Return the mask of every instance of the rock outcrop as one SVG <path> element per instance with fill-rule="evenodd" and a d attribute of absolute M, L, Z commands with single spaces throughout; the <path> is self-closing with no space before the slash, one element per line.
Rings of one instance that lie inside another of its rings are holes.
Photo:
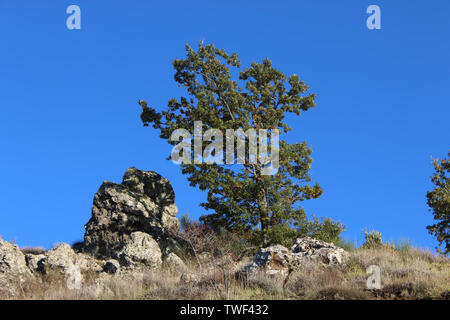
<path fill-rule="evenodd" d="M 309 238 L 300 238 L 296 240 L 291 250 L 293 254 L 301 260 L 309 259 L 317 261 L 327 265 L 335 265 L 342 264 L 348 256 L 348 254 L 345 250 L 334 245 L 334 244 L 325 242 L 320 240 L 315 239 Z"/>
<path fill-rule="evenodd" d="M 16 275 L 21 275 L 26 274 L 30 272 L 27 266 L 24 254 L 22 252 L 17 245 L 4 241 L 0 239 L 0 274 L 8 274 L 13 276 Z"/>
<path fill-rule="evenodd" d="M 129 168 L 125 173 L 121 184 L 105 181 L 94 197 L 92 216 L 85 228 L 84 242 L 75 244 L 74 248 L 67 244 L 63 243 L 50 250 L 44 252 L 24 254 L 18 246 L 0 239 L 0 291 L 7 291 L 7 295 L 14 295 L 17 282 L 55 271 L 69 276 L 75 270 L 82 272 L 96 272 L 100 278 L 124 272 L 146 269 L 160 268 L 164 262 L 175 270 L 184 271 L 186 267 L 176 253 L 183 247 L 187 245 L 183 240 L 176 237 L 174 232 L 179 230 L 180 223 L 176 217 L 178 210 L 174 202 L 175 196 L 173 189 L 168 180 L 153 172 L 142 171 L 135 168 Z"/>
<path fill-rule="evenodd" d="M 155 268 L 161 267 L 161 261 L 171 254 L 175 254 L 185 243 L 173 236 L 173 230 L 178 231 L 180 223 L 176 216 L 178 210 L 175 204 L 175 195 L 173 189 L 168 180 L 154 172 L 139 170 L 133 167 L 126 171 L 121 184 L 105 181 L 100 188 L 94 198 L 91 220 L 85 225 L 86 230 L 83 251 L 88 253 L 99 259 L 117 259 L 123 267 L 133 267 L 139 265 Z"/>
<path fill-rule="evenodd" d="M 5 290 L 8 296 L 15 296 L 17 289 L 21 287 L 18 284 L 28 280 L 32 280 L 40 274 L 46 274 L 52 271 L 59 272 L 68 276 L 70 275 L 70 269 L 74 267 L 81 271 L 96 272 L 102 271 L 103 267 L 103 262 L 99 261 L 88 255 L 83 253 L 76 253 L 69 245 L 64 243 L 57 246 L 56 247 L 41 254 L 25 254 L 20 250 L 18 246 L 0 239 L 0 291 Z"/>
<path fill-rule="evenodd" d="M 333 244 L 307 237 L 297 239 L 290 250 L 280 245 L 276 245 L 260 249 L 256 254 L 251 264 L 244 267 L 238 274 L 254 275 L 260 273 L 277 276 L 286 276 L 292 272 L 297 270 L 302 267 L 305 263 L 312 262 L 316 262 L 325 265 L 337 265 L 343 263 L 348 256 L 347 252 Z"/>
<path fill-rule="evenodd" d="M 46 252 L 44 259 L 39 262 L 42 266 L 43 264 L 45 270 L 59 270 L 65 272 L 73 265 L 79 267 L 83 271 L 93 271 L 98 272 L 102 271 L 103 267 L 103 262 L 99 261 L 88 255 L 84 253 L 76 253 L 67 243 L 63 243 Z"/>
<path fill-rule="evenodd" d="M 75 250 L 65 242 L 46 252 L 24 254 L 16 245 L 0 240 L 0 287 L 4 290 L 12 290 L 13 284 L 24 279 L 53 271 L 60 272 L 69 276 L 75 272 L 97 272 L 103 278 L 133 271 L 157 269 L 164 265 L 170 269 L 182 274 L 181 281 L 192 281 L 189 271 L 177 254 L 178 250 L 189 248 L 185 241 L 175 235 L 181 225 L 176 216 L 177 210 L 173 188 L 168 181 L 155 172 L 141 171 L 135 168 L 130 168 L 125 173 L 121 184 L 105 181 L 94 196 L 92 216 L 85 226 L 86 230 L 83 243 L 77 243 Z M 286 276 L 299 269 L 305 262 L 312 261 L 326 265 L 340 264 L 344 262 L 348 254 L 342 249 L 332 244 L 309 238 L 296 239 L 291 249 L 278 245 L 260 249 L 255 256 L 253 262 L 237 273 L 250 275 L 262 272 L 267 275 L 277 275 Z M 232 259 L 222 258 L 219 265 L 211 255 L 199 256 L 205 270 L 233 270 L 237 266 Z"/>
<path fill-rule="evenodd" d="M 262 271 L 269 275 L 285 275 L 293 266 L 296 261 L 294 256 L 288 249 L 281 245 L 275 245 L 269 247 L 260 249 L 256 254 L 253 259 L 252 263 L 244 268 L 244 272 L 252 274 Z"/>
<path fill-rule="evenodd" d="M 0 293 L 6 293 L 7 295 L 14 296 L 17 292 L 20 283 L 24 281 L 33 275 L 27 266 L 24 254 L 21 251 L 17 245 L 4 241 L 0 238 Z"/>
<path fill-rule="evenodd" d="M 131 266 L 138 266 L 142 265 L 153 269 L 160 268 L 162 263 L 162 256 L 160 248 L 158 244 L 149 234 L 141 232 L 133 232 L 130 236 L 130 241 L 127 242 L 123 248 L 118 254 L 118 257 L 121 264 L 128 267 Z"/>

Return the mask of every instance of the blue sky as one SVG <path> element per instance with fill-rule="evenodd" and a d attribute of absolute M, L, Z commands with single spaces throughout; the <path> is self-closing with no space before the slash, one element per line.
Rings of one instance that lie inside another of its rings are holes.
<path fill-rule="evenodd" d="M 73 242 L 83 238 L 85 223 L 89 220 L 93 197 L 103 180 L 119 182 L 126 169 L 131 166 L 160 173 L 172 182 L 180 213 L 189 213 L 194 219 L 205 212 L 198 206 L 207 195 L 190 186 L 176 165 L 166 159 L 171 149 L 152 128 L 144 128 L 140 121 L 139 99 L 147 100 L 151 106 L 161 110 L 170 98 L 185 94 L 173 80 L 172 59 L 184 57 L 185 42 L 194 45 L 200 40 L 239 54 L 243 67 L 268 56 L 275 67 L 289 75 L 296 72 L 318 95 L 317 106 L 299 118 L 288 118 L 294 130 L 286 138 L 291 142 L 307 141 L 313 148 L 312 178 L 325 189 L 322 198 L 303 203 L 308 213 L 340 220 L 347 226 L 343 237 L 362 245 L 364 228 L 380 230 L 388 241 L 411 240 L 416 246 L 433 248 L 437 243 L 424 227 L 434 222 L 426 204 L 426 192 L 432 188 L 429 177 L 432 173 L 431 157 L 444 157 L 449 150 L 450 134 L 450 60 L 450 2 L 446 0 L 420 1 L 330 1 L 136 1 L 73 0 L 69 1 L 0 1 L 0 108 L 1 184 L 0 236 L 24 246 L 51 246 L 58 242 Z M 66 9 L 71 3 L 81 7 L 81 30 L 68 30 Z M 371 3 L 381 7 L 381 30 L 368 30 L 366 9 Z"/>

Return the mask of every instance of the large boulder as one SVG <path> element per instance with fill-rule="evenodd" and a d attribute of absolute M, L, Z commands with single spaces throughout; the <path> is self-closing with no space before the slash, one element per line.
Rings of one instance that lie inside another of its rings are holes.
<path fill-rule="evenodd" d="M 161 255 L 164 259 L 171 253 L 176 253 L 185 243 L 173 235 L 179 230 L 180 223 L 176 216 L 178 210 L 175 204 L 175 195 L 173 189 L 168 180 L 153 171 L 142 171 L 133 167 L 126 170 L 121 184 L 105 181 L 99 189 L 94 198 L 91 218 L 85 227 L 84 245 L 83 251 L 101 259 L 115 259 L 125 266 L 132 266 L 138 263 L 154 267 L 160 266 Z M 141 256 L 148 253 L 148 257 Z"/>
<path fill-rule="evenodd" d="M 157 242 L 148 234 L 141 232 L 135 232 L 131 234 L 130 239 L 119 254 L 119 258 L 122 265 L 129 266 L 141 266 L 141 265 L 155 269 L 156 268 L 160 268 L 162 263 L 161 255 L 161 251 Z"/>
<path fill-rule="evenodd" d="M 44 261 L 45 266 L 49 269 L 66 271 L 69 267 L 75 263 L 76 257 L 77 255 L 71 247 L 67 243 L 63 243 L 58 245 L 54 248 L 48 251 L 45 256 Z"/>
<path fill-rule="evenodd" d="M 102 271 L 103 267 L 103 263 L 84 253 L 76 253 L 67 243 L 63 243 L 46 252 L 44 258 L 37 263 L 39 267 L 38 271 L 41 271 L 43 265 L 45 270 L 59 270 L 65 272 L 72 266 L 77 266 L 83 271 L 93 271 L 98 272 Z"/>

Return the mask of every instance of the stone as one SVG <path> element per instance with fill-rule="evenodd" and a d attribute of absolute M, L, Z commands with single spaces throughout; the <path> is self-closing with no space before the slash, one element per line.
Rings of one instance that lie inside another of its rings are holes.
<path fill-rule="evenodd" d="M 263 272 L 268 275 L 276 276 L 277 275 L 284 276 L 288 274 L 289 270 L 293 264 L 293 260 L 296 258 L 292 254 L 288 249 L 281 245 L 276 245 L 265 248 L 259 249 L 254 258 L 252 263 L 243 268 L 243 273 L 252 276 L 258 273 Z"/>
<path fill-rule="evenodd" d="M 164 260 L 165 265 L 169 268 L 167 269 L 177 272 L 182 272 L 180 273 L 186 272 L 188 268 L 187 267 L 181 258 L 176 255 L 176 254 L 172 252 L 168 254 Z"/>
<path fill-rule="evenodd" d="M 175 200 L 175 193 L 169 181 L 155 172 L 149 171 L 142 171 L 132 167 L 127 170 L 124 174 L 122 184 L 131 190 L 141 194 L 144 194 L 150 198 L 153 202 L 162 207 L 173 204 Z"/>
<path fill-rule="evenodd" d="M 123 263 L 136 263 L 135 259 L 127 260 L 127 252 L 138 251 L 143 248 L 134 249 L 129 246 L 134 240 L 130 238 L 136 232 L 145 233 L 156 241 L 163 255 L 167 256 L 170 252 L 175 252 L 187 245 L 184 241 L 173 236 L 179 229 L 180 223 L 176 216 L 178 210 L 175 204 L 175 195 L 172 187 L 167 179 L 152 171 L 142 171 L 133 167 L 126 170 L 121 184 L 105 181 L 99 189 L 94 198 L 91 218 L 85 226 L 84 247 L 83 251 L 88 253 L 99 259 L 116 259 Z M 156 260 L 152 262 L 147 261 L 152 265 L 157 264 Z M 118 256 L 123 254 L 125 259 Z M 144 257 L 142 261 L 146 261 Z"/>
<path fill-rule="evenodd" d="M 23 252 L 15 245 L 0 239 L 0 291 L 8 290 L 7 294 L 15 294 L 9 288 L 17 287 L 17 281 L 21 281 L 27 276 L 42 280 L 39 273 L 45 274 L 51 270 L 65 274 L 68 278 L 75 273 L 96 272 L 98 277 L 102 275 L 109 276 L 119 273 L 132 273 L 136 270 L 145 271 L 149 269 L 161 268 L 163 259 L 168 266 L 178 272 L 185 272 L 188 268 L 175 252 L 188 246 L 187 242 L 176 235 L 179 229 L 180 223 L 176 217 L 178 209 L 174 202 L 175 194 L 168 180 L 154 172 L 130 168 L 125 173 L 121 184 L 105 181 L 95 195 L 92 210 L 92 217 L 86 225 L 86 230 L 83 242 L 77 242 L 73 247 L 63 242 L 50 250 L 31 251 L 27 250 Z"/>
<path fill-rule="evenodd" d="M 75 263 L 76 258 L 76 254 L 72 248 L 68 244 L 64 243 L 58 245 L 54 248 L 46 252 L 45 266 L 50 269 L 58 269 L 64 271 L 66 271 L 69 267 Z"/>
<path fill-rule="evenodd" d="M 31 273 L 27 266 L 24 254 L 21 251 L 17 245 L 4 241 L 0 239 L 0 274 L 16 275 L 29 274 Z"/>
<path fill-rule="evenodd" d="M 238 276 L 246 275 L 251 276 L 261 273 L 273 276 L 287 276 L 292 272 L 299 270 L 306 263 L 314 262 L 326 265 L 338 265 L 344 263 L 349 254 L 343 249 L 338 247 L 333 244 L 307 237 L 297 239 L 290 250 L 280 245 L 276 245 L 260 249 L 256 254 L 251 263 L 238 272 Z"/>
<path fill-rule="evenodd" d="M 25 257 L 26 263 L 29 269 L 33 272 L 43 272 L 45 264 L 46 256 L 43 254 L 26 254 Z"/>
<path fill-rule="evenodd" d="M 168 205 L 163 208 L 163 213 L 168 215 L 172 217 L 175 217 L 178 211 L 178 210 L 177 206 L 173 203 L 173 204 Z"/>
<path fill-rule="evenodd" d="M 20 283 L 32 278 L 32 274 L 27 266 L 24 254 L 21 251 L 17 245 L 4 241 L 0 238 L 0 294 L 4 296 L 16 296 L 20 287 Z"/>
<path fill-rule="evenodd" d="M 104 262 L 100 261 L 85 253 L 77 253 L 75 259 L 75 264 L 79 266 L 82 271 L 90 271 L 99 272 L 103 271 L 103 266 Z"/>
<path fill-rule="evenodd" d="M 125 245 L 121 252 L 118 254 L 121 265 L 128 266 L 126 267 L 143 265 L 147 267 L 154 268 L 160 268 L 162 263 L 162 257 L 161 251 L 157 242 L 148 234 L 141 232 L 135 232 L 131 234 L 130 239 Z"/>
<path fill-rule="evenodd" d="M 325 242 L 320 240 L 314 239 L 309 237 L 305 238 L 301 238 L 297 239 L 292 247 L 291 252 L 295 255 L 300 259 L 309 259 L 317 261 L 327 265 L 335 265 L 342 264 L 348 258 L 348 254 L 345 250 L 334 245 L 334 244 Z"/>
<path fill-rule="evenodd" d="M 118 273 L 120 269 L 120 265 L 118 261 L 113 259 L 110 259 L 105 263 L 103 267 L 103 271 L 110 274 L 114 274 Z"/>
<path fill-rule="evenodd" d="M 76 253 L 71 247 L 71 246 L 65 243 L 63 243 L 46 252 L 45 257 L 39 261 L 40 265 L 39 270 L 57 270 L 65 272 L 73 265 L 79 267 L 83 271 L 91 271 L 98 272 L 102 271 L 102 264 L 94 258 L 84 253 Z"/>

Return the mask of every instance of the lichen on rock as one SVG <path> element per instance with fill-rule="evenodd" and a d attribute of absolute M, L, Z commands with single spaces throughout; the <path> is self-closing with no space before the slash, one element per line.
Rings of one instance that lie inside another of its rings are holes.
<path fill-rule="evenodd" d="M 161 267 L 160 260 L 164 259 L 172 253 L 174 254 L 186 244 L 180 239 L 175 238 L 172 231 L 179 231 L 180 223 L 176 216 L 178 210 L 175 202 L 175 194 L 169 181 L 157 173 L 150 171 L 142 171 L 133 167 L 126 170 L 121 184 L 105 181 L 101 186 L 94 197 L 92 212 L 92 217 L 86 225 L 83 251 L 88 253 L 99 259 L 117 259 L 125 268 L 141 264 L 153 267 Z"/>

